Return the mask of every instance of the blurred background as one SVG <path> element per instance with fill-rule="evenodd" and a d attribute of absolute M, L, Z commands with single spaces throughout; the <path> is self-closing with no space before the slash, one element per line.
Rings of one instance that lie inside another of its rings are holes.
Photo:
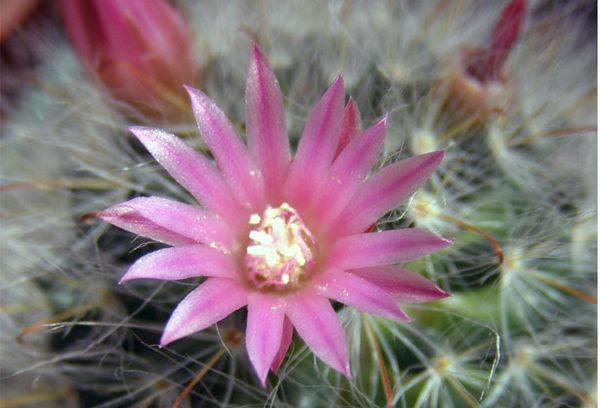
<path fill-rule="evenodd" d="M 311 407 L 597 407 L 597 75 L 597 3 L 584 0 L 278 1 L 106 0 L 3 0 L 0 4 L 0 370 L 2 407 L 242 406 Z M 204 152 L 182 84 L 198 87 L 215 100 L 244 136 L 244 91 L 251 39 L 258 42 L 270 60 L 283 90 L 288 135 L 295 146 L 310 108 L 340 71 L 367 127 L 387 112 L 389 129 L 381 165 L 412 155 L 445 148 L 447 157 L 432 179 L 404 206 L 380 219 L 379 229 L 417 225 L 454 240 L 452 247 L 410 266 L 453 295 L 443 301 L 406 307 L 415 320 L 404 325 L 336 306 L 349 336 L 353 380 L 342 378 L 317 361 L 297 339 L 277 376 L 271 376 L 266 390 L 258 384 L 243 348 L 244 316 L 240 311 L 218 325 L 160 350 L 156 343 L 174 304 L 198 282 L 137 282 L 122 286 L 116 284 L 130 263 L 159 246 L 96 220 L 92 213 L 137 195 L 158 195 L 191 201 L 126 130 L 131 125 L 156 126 L 174 133 Z"/>

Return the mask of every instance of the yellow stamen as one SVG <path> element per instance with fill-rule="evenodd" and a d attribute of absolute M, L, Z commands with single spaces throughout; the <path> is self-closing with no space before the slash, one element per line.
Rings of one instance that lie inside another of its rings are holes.
<path fill-rule="evenodd" d="M 288 288 L 299 284 L 305 277 L 314 262 L 316 243 L 312 235 L 295 209 L 286 203 L 276 208 L 267 207 L 262 217 L 257 214 L 251 214 L 248 223 L 253 227 L 248 236 L 250 242 L 246 249 L 245 264 L 251 281 L 259 288 Z"/>

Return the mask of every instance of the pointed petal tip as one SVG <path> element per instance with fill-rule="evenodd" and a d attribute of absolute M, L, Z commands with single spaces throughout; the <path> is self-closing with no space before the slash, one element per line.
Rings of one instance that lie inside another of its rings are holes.
<path fill-rule="evenodd" d="M 277 361 L 273 363 L 270 367 L 270 370 L 275 374 L 278 372 L 280 367 L 281 367 L 283 360 L 282 358 L 280 361 Z"/>
<path fill-rule="evenodd" d="M 429 281 L 431 284 L 431 295 L 435 298 L 431 300 L 438 300 L 450 297 L 452 294 L 444 290 L 437 285 L 433 284 L 433 282 Z"/>
<path fill-rule="evenodd" d="M 161 348 L 165 347 L 175 341 L 186 336 L 179 336 L 176 329 L 175 331 L 171 324 L 170 326 L 171 321 L 169 320 L 163 329 L 163 332 L 159 341 L 159 347 Z"/>
<path fill-rule="evenodd" d="M 192 104 L 196 102 L 202 102 L 207 96 L 200 90 L 191 86 L 187 85 L 183 85 L 183 87 L 188 94 Z"/>
<path fill-rule="evenodd" d="M 344 368 L 344 370 L 342 373 L 348 380 L 352 380 L 353 378 L 349 363 L 347 363 Z"/>
<path fill-rule="evenodd" d="M 443 159 L 445 155 L 445 150 L 438 150 L 427 153 L 422 154 L 418 156 L 412 156 L 415 158 L 420 157 L 422 161 L 421 162 L 424 166 L 428 168 L 432 167 L 432 171 L 439 166 Z M 409 158 L 409 160 L 411 159 L 413 158 Z"/>
<path fill-rule="evenodd" d="M 140 279 L 135 276 L 134 268 L 138 262 L 136 261 L 135 263 L 131 265 L 127 271 L 121 278 L 117 284 L 121 285 L 128 282 L 132 280 L 138 279 Z"/>
<path fill-rule="evenodd" d="M 438 163 L 442 161 L 445 155 L 445 150 L 441 149 L 442 150 L 438 150 L 425 153 L 415 156 L 409 157 L 408 159 L 416 158 L 420 158 L 425 159 L 426 162 L 430 162 L 429 161 L 433 162 Z"/>
<path fill-rule="evenodd" d="M 196 116 L 204 113 L 208 109 L 207 107 L 211 105 L 211 101 L 209 97 L 205 93 L 198 89 L 184 85 L 184 87 L 188 94 L 191 102 L 192 108 Z"/>
<path fill-rule="evenodd" d="M 251 41 L 251 46 L 252 62 L 255 63 L 259 64 L 267 61 L 262 50 L 258 43 L 253 39 Z"/>
<path fill-rule="evenodd" d="M 96 213 L 96 217 L 108 222 L 109 222 L 109 220 L 113 218 L 108 212 L 109 209 L 105 209 L 107 210 L 103 210 Z"/>
<path fill-rule="evenodd" d="M 253 40 L 251 42 L 251 55 L 249 67 L 249 72 L 253 71 L 257 71 L 266 70 L 268 73 L 273 71 L 269 61 L 265 54 L 261 48 L 258 43 Z"/>
<path fill-rule="evenodd" d="M 251 360 L 252 365 L 262 387 L 266 388 L 269 369 L 271 367 L 267 366 L 264 366 L 261 361 L 257 361 L 251 358 L 250 360 Z"/>
<path fill-rule="evenodd" d="M 343 90 L 344 86 L 344 82 L 342 73 L 339 73 L 336 77 L 332 84 L 331 88 L 333 88 L 335 86 L 336 88 L 341 87 Z"/>
<path fill-rule="evenodd" d="M 137 135 L 139 133 L 144 133 L 152 129 L 152 128 L 144 126 L 134 125 L 133 126 L 129 126 L 127 129 L 131 132 Z"/>
<path fill-rule="evenodd" d="M 443 150 L 439 150 L 428 153 L 431 157 L 440 162 L 441 162 L 445 155 L 445 151 Z"/>
<path fill-rule="evenodd" d="M 267 380 L 268 371 L 267 371 L 263 374 L 258 374 L 260 383 L 263 388 L 265 388 L 267 387 L 266 378 Z"/>
<path fill-rule="evenodd" d="M 323 96 L 323 99 L 328 94 L 332 96 L 337 94 L 340 93 L 345 93 L 344 84 L 344 82 L 342 74 L 340 72 L 335 78 L 331 83 L 331 84 L 327 89 Z M 344 110 L 348 108 L 349 108 L 350 102 L 343 104 Z M 322 98 L 321 101 L 323 100 Z"/>
<path fill-rule="evenodd" d="M 167 340 L 164 335 L 160 338 L 158 346 L 162 349 L 163 348 L 170 343 L 170 340 Z"/>
<path fill-rule="evenodd" d="M 444 299 L 452 296 L 453 295 L 445 291 L 437 286 L 435 286 L 436 291 L 437 290 L 439 297 L 439 299 Z"/>
<path fill-rule="evenodd" d="M 157 131 L 161 133 L 165 133 L 162 130 L 144 126 L 131 126 L 127 128 L 135 137 L 143 143 L 151 139 L 153 135 L 157 137 L 157 134 L 153 132 Z"/>
<path fill-rule="evenodd" d="M 449 293 L 442 289 L 438 286 L 429 281 L 431 285 L 430 289 L 428 291 L 428 295 L 427 293 L 428 299 L 425 301 L 435 301 L 444 299 L 449 297 L 453 295 Z M 407 302 L 410 303 L 416 303 L 414 302 Z"/>
<path fill-rule="evenodd" d="M 191 86 L 187 85 L 183 85 L 183 87 L 187 92 L 189 94 L 190 98 L 206 97 L 206 95 L 200 90 Z"/>
<path fill-rule="evenodd" d="M 446 238 L 442 237 L 438 237 L 440 241 L 440 244 L 444 247 L 450 246 L 453 244 L 453 240 L 451 239 Z"/>
<path fill-rule="evenodd" d="M 430 233 L 433 239 L 432 244 L 440 250 L 444 249 L 452 245 L 453 244 L 453 240 L 433 234 Z"/>
<path fill-rule="evenodd" d="M 165 330 L 162 335 L 159 341 L 159 348 L 163 348 L 165 347 L 177 339 L 172 336 L 168 336 L 165 327 Z"/>
<path fill-rule="evenodd" d="M 405 312 L 403 310 L 399 309 L 400 311 L 400 313 L 398 313 L 398 319 L 407 323 L 411 322 L 413 319 Z"/>
<path fill-rule="evenodd" d="M 102 220 L 110 223 L 114 223 L 113 221 L 117 220 L 131 211 L 133 211 L 133 209 L 127 205 L 127 202 L 123 203 L 116 204 L 104 210 L 100 211 L 96 213 L 96 217 L 102 219 Z"/>

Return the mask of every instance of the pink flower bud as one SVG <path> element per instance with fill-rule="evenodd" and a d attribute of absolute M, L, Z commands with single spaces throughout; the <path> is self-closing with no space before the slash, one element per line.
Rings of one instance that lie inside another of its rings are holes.
<path fill-rule="evenodd" d="M 527 9 L 526 0 L 511 0 L 506 6 L 490 34 L 488 46 L 463 46 L 448 58 L 440 82 L 441 88 L 445 92 L 446 106 L 455 119 L 477 119 L 472 123 L 477 126 L 493 112 L 503 111 L 513 97 L 513 83 L 503 70 L 503 66 L 515 45 L 524 22 Z"/>
<path fill-rule="evenodd" d="M 185 93 L 182 87 L 185 84 L 194 84 L 197 79 L 198 69 L 193 55 L 191 34 L 188 27 L 171 5 L 162 0 L 60 0 L 60 5 L 66 30 L 87 71 L 100 79 L 115 97 L 132 105 L 147 114 L 174 117 L 186 110 Z"/>
<path fill-rule="evenodd" d="M 524 21 L 526 12 L 526 0 L 512 0 L 504 9 L 498 21 L 491 34 L 489 47 L 480 49 L 477 54 L 472 54 L 470 59 L 467 63 L 467 70 L 470 75 L 482 82 L 493 80 L 498 80 L 501 75 L 502 68 L 511 51 L 516 43 Z"/>

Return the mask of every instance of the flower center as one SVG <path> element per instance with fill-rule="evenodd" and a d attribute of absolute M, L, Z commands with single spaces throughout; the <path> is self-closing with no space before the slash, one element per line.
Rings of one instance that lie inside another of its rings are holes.
<path fill-rule="evenodd" d="M 246 249 L 244 261 L 250 279 L 259 289 L 288 289 L 299 285 L 308 275 L 315 261 L 316 249 L 316 242 L 313 236 L 295 209 L 286 203 L 276 208 L 268 206 L 263 215 L 254 214 L 250 216 L 249 223 L 252 228 L 249 234 L 250 241 Z"/>

